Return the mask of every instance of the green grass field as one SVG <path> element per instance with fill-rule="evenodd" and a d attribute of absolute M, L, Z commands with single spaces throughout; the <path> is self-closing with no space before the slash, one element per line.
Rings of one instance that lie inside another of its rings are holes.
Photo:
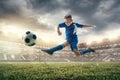
<path fill-rule="evenodd" d="M 89 62 L 81 63 L 59 63 L 55 62 L 57 63 L 0 63 L 0 80 L 120 80 L 120 64 L 119 62 L 115 63 L 99 62 L 100 63 L 95 62 L 87 63 Z"/>

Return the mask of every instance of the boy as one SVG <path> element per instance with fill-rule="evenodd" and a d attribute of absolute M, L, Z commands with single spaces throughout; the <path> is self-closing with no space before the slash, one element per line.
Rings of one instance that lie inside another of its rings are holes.
<path fill-rule="evenodd" d="M 57 28 L 57 31 L 58 35 L 62 35 L 61 30 L 60 32 L 60 28 L 65 28 L 66 32 L 65 30 L 66 36 L 66 42 L 65 42 L 62 44 L 52 48 L 48 49 L 46 49 L 42 50 L 42 51 L 47 53 L 51 55 L 56 51 L 61 50 L 65 47 L 69 45 L 70 45 L 71 51 L 73 51 L 75 54 L 77 56 L 91 52 L 95 52 L 96 51 L 90 48 L 83 50 L 78 50 L 77 44 L 78 44 L 77 29 L 78 28 L 83 28 L 92 27 L 96 27 L 92 25 L 84 25 L 73 22 L 72 16 L 69 14 L 64 17 L 65 21 L 65 22 L 59 24 Z"/>

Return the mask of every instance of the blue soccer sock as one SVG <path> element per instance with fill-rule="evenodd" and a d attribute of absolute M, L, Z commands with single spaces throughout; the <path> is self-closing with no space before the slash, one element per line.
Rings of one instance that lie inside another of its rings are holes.
<path fill-rule="evenodd" d="M 55 47 L 48 49 L 53 53 L 56 51 L 61 50 L 65 47 L 62 43 L 61 45 L 59 45 Z"/>

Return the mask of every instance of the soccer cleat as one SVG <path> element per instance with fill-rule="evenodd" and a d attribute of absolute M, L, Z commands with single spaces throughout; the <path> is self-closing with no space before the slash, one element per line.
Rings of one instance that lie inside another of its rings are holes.
<path fill-rule="evenodd" d="M 80 54 L 83 55 L 91 52 L 95 52 L 95 50 L 90 48 L 82 50 L 80 50 Z"/>
<path fill-rule="evenodd" d="M 91 52 L 95 52 L 95 50 L 91 48 L 87 48 L 91 50 Z"/>
<path fill-rule="evenodd" d="M 50 55 L 52 55 L 54 53 L 48 49 L 42 49 L 44 50 L 40 50 L 42 51 L 49 54 Z"/>

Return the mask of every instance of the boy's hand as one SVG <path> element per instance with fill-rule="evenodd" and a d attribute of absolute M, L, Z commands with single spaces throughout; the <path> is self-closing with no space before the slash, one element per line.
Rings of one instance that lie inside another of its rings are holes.
<path fill-rule="evenodd" d="M 58 31 L 58 34 L 59 36 L 62 35 L 62 32 Z"/>
<path fill-rule="evenodd" d="M 85 25 L 82 27 L 86 28 L 91 27 L 96 28 L 96 25 Z"/>

